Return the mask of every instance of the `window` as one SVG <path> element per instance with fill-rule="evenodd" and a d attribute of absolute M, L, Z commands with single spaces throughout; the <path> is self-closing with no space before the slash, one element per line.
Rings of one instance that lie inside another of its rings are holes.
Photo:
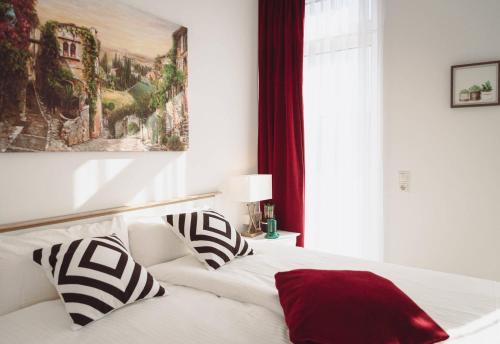
<path fill-rule="evenodd" d="M 71 43 L 70 49 L 70 53 L 71 57 L 75 58 L 76 56 L 76 47 L 75 43 Z"/>
<path fill-rule="evenodd" d="M 68 50 L 69 46 L 67 42 L 64 42 L 63 45 L 63 56 L 67 57 L 68 56 L 69 56 Z"/>
<path fill-rule="evenodd" d="M 378 260 L 382 257 L 382 144 L 381 138 L 380 79 L 381 66 L 379 38 L 381 34 L 378 23 L 379 0 L 311 0 L 306 3 L 304 58 L 304 106 L 306 173 L 306 246 L 339 254 Z"/>

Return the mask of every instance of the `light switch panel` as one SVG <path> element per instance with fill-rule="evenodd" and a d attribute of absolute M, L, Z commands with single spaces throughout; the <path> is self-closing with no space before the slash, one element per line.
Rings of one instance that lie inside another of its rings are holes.
<path fill-rule="evenodd" d="M 399 171 L 399 185 L 400 191 L 404 192 L 408 192 L 409 191 L 410 173 L 409 171 Z"/>

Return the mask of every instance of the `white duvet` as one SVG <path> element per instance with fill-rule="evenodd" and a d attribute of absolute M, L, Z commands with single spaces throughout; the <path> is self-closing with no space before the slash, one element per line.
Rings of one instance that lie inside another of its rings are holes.
<path fill-rule="evenodd" d="M 262 307 L 219 297 L 213 294 L 185 287 L 165 285 L 170 295 L 152 299 L 140 301 L 117 310 L 101 319 L 78 330 L 71 330 L 71 321 L 61 301 L 57 300 L 43 302 L 0 317 L 0 344 L 7 344 L 139 344 L 190 344 L 205 343 L 210 344 L 233 343 L 241 344 L 254 343 L 263 343 L 278 344 L 289 343 L 286 325 L 280 316 Z"/>
<path fill-rule="evenodd" d="M 456 344 L 491 344 L 500 343 L 500 283 L 468 277 L 394 265 L 371 262 L 316 252 L 309 250 L 263 243 L 255 243 L 255 256 L 239 258 L 216 271 L 209 271 L 191 255 L 150 268 L 151 273 L 158 279 L 178 285 L 191 287 L 245 303 L 259 305 L 283 317 L 274 282 L 274 274 L 279 271 L 284 271 L 300 268 L 335 269 L 350 270 L 368 270 L 391 280 L 410 297 L 450 334 L 450 339 L 446 342 Z"/>
<path fill-rule="evenodd" d="M 404 291 L 451 335 L 449 344 L 500 344 L 500 283 L 454 275 L 329 255 L 303 249 L 262 243 L 254 243 L 255 255 L 238 259 L 216 271 L 209 271 L 191 255 L 170 262 L 157 265 L 148 269 L 156 278 L 167 284 L 168 296 L 138 302 L 124 307 L 77 331 L 71 330 L 71 322 L 60 300 L 43 302 L 0 317 L 0 344 L 25 343 L 57 344 L 152 343 L 208 343 L 288 343 L 288 333 L 274 284 L 274 274 L 279 271 L 305 268 L 368 270 L 390 279 Z"/>

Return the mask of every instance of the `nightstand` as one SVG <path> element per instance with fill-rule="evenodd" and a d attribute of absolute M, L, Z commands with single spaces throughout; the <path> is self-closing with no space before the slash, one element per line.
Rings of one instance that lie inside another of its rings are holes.
<path fill-rule="evenodd" d="M 253 238 L 250 238 L 246 237 L 245 240 L 247 240 L 251 243 L 253 241 L 262 241 L 271 242 L 277 244 L 277 245 L 296 246 L 296 238 L 301 235 L 300 234 L 300 233 L 284 231 L 282 230 L 278 230 L 279 235 L 280 234 L 279 238 L 275 239 L 266 239 L 265 237 L 265 233 L 260 235 Z"/>

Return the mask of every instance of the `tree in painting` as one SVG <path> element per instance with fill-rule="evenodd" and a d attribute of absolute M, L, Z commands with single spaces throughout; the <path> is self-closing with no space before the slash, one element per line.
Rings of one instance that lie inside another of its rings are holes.
<path fill-rule="evenodd" d="M 35 9 L 35 0 L 13 0 L 9 2 L 0 2 L 0 113 L 0 120 L 3 122 L 7 118 L 9 114 L 14 115 L 20 114 L 24 117 L 25 107 L 24 94 L 26 87 L 28 72 L 28 61 L 30 57 L 29 47 L 30 43 L 30 32 L 38 23 L 38 18 Z"/>

